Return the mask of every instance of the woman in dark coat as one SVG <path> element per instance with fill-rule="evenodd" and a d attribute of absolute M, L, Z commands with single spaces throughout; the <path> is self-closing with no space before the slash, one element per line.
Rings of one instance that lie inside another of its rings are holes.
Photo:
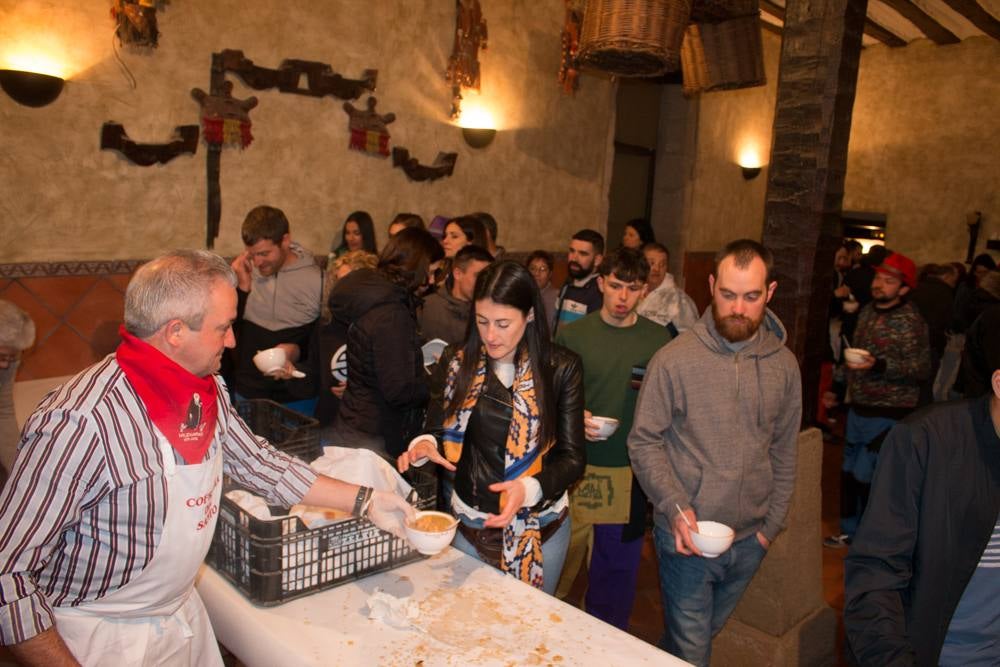
<path fill-rule="evenodd" d="M 585 465 L 582 362 L 575 353 L 549 342 L 548 328 L 536 283 L 524 266 L 507 260 L 481 271 L 473 295 L 475 321 L 462 346 L 449 346 L 435 370 L 426 424 L 429 433 L 416 438 L 398 461 L 400 471 L 429 459 L 455 474 L 451 508 L 461 522 L 454 546 L 548 592 L 555 591 L 571 534 L 567 510 L 567 488 L 582 475 Z"/>
<path fill-rule="evenodd" d="M 417 328 L 415 309 L 421 291 L 426 288 L 444 254 L 440 245 L 427 230 L 408 228 L 391 238 L 380 256 L 377 269 L 359 269 L 345 276 L 332 290 L 329 303 L 332 317 L 347 328 L 347 381 L 332 434 L 332 444 L 364 447 L 396 456 L 404 450 L 409 439 L 419 432 L 429 393 Z"/>

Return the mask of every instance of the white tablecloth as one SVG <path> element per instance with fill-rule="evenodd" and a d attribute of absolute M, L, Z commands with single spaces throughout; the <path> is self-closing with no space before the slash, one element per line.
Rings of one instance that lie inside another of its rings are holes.
<path fill-rule="evenodd" d="M 684 665 L 688 664 L 577 609 L 520 582 L 450 547 L 442 554 L 272 608 L 255 607 L 209 566 L 203 566 L 197 585 L 219 640 L 248 667 L 324 665 L 404 666 L 527 665 Z M 413 627 L 401 630 L 368 618 L 367 598 L 378 589 L 398 598 L 408 596 L 420 604 L 420 614 Z"/>

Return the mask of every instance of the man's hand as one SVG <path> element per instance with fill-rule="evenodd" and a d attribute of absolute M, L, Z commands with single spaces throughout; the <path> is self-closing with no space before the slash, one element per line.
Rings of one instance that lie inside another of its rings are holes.
<path fill-rule="evenodd" d="M 342 399 L 345 392 L 347 386 L 346 382 L 342 382 L 331 386 L 330 389 L 331 393 L 339 399 Z"/>
<path fill-rule="evenodd" d="M 838 406 L 839 402 L 836 393 L 831 391 L 824 391 L 822 398 L 822 403 L 824 407 L 828 410 L 832 409 Z"/>
<path fill-rule="evenodd" d="M 415 509 L 401 497 L 395 493 L 384 491 L 374 491 L 368 510 L 367 518 L 380 529 L 389 532 L 398 537 L 405 539 L 405 521 L 412 521 L 415 517 Z"/>
<path fill-rule="evenodd" d="M 766 550 L 768 550 L 771 544 L 771 542 L 768 538 L 764 536 L 762 532 L 758 531 L 756 534 L 756 538 L 762 547 Z"/>
<path fill-rule="evenodd" d="M 500 507 L 500 515 L 488 514 L 483 527 L 502 528 L 507 526 L 524 503 L 526 492 L 523 482 L 518 479 L 491 484 L 488 488 L 492 491 L 503 494 L 501 498 L 506 502 Z"/>
<path fill-rule="evenodd" d="M 847 299 L 852 294 L 850 289 L 847 285 L 843 285 L 837 288 L 833 291 L 833 295 L 838 298 L 843 299 Z"/>
<path fill-rule="evenodd" d="M 428 437 L 417 442 L 412 448 L 400 455 L 397 459 L 397 468 L 400 473 L 405 472 L 410 466 L 419 461 L 426 458 L 450 471 L 454 472 L 457 467 L 440 454 L 435 443 Z"/>
<path fill-rule="evenodd" d="M 592 419 L 593 413 L 588 410 L 584 410 L 584 416 L 585 436 L 587 440 L 592 441 L 602 440 L 599 435 L 600 424 Z"/>
<path fill-rule="evenodd" d="M 244 292 L 250 292 L 252 285 L 252 264 L 249 251 L 245 251 L 236 256 L 231 265 L 237 277 L 237 285 L 240 290 Z"/>
<path fill-rule="evenodd" d="M 857 362 L 845 361 L 845 364 L 848 369 L 856 371 L 866 371 L 872 368 L 876 362 L 876 358 L 866 351 L 861 362 Z"/>
<path fill-rule="evenodd" d="M 695 546 L 691 537 L 691 532 L 697 532 L 697 519 L 693 509 L 689 508 L 676 515 L 673 522 L 673 532 L 675 539 L 675 549 L 677 553 L 687 556 L 693 555 L 702 556 L 702 552 Z M 684 517 L 690 522 L 690 528 Z"/>

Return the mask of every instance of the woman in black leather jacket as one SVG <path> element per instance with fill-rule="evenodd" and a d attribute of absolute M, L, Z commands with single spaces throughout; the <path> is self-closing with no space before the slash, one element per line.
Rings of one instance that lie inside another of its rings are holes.
<path fill-rule="evenodd" d="M 479 274 L 474 292 L 475 326 L 470 324 L 464 345 L 447 348 L 431 379 L 431 395 L 425 425 L 429 433 L 413 439 L 408 450 L 397 459 L 401 472 L 428 459 L 455 473 L 451 506 L 460 523 L 454 546 L 552 594 L 563 566 L 570 533 L 566 491 L 583 473 L 586 459 L 583 420 L 584 397 L 581 360 L 575 353 L 551 343 L 539 293 L 530 273 L 521 265 L 508 261 L 490 266 Z"/>

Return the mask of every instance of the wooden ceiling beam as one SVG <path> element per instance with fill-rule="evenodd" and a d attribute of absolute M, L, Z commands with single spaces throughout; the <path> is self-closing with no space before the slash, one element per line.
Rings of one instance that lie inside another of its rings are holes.
<path fill-rule="evenodd" d="M 1000 21 L 987 11 L 974 0 L 942 0 L 955 11 L 962 15 L 987 35 L 992 37 L 997 40 L 1000 40 Z"/>
<path fill-rule="evenodd" d="M 864 30 L 865 34 L 891 47 L 902 47 L 906 45 L 906 41 L 899 36 L 869 19 L 866 19 Z M 785 20 L 785 9 L 770 0 L 760 0 L 760 9 L 782 21 Z M 777 26 L 770 25 L 773 28 Z"/>
<path fill-rule="evenodd" d="M 866 19 L 864 30 L 865 34 L 885 44 L 890 47 L 903 47 L 908 43 L 903 39 L 882 26 L 876 23 L 870 19 Z"/>
<path fill-rule="evenodd" d="M 769 0 L 760 0 L 760 9 L 783 21 L 785 20 L 785 12 L 784 8 Z"/>
<path fill-rule="evenodd" d="M 929 38 L 937 44 L 941 45 L 958 43 L 960 39 L 917 6 L 908 0 L 880 0 L 885 4 L 897 12 L 912 23 Z"/>
<path fill-rule="evenodd" d="M 776 25 L 760 19 L 760 27 L 764 30 L 766 30 L 780 36 L 783 34 L 782 28 Z"/>

